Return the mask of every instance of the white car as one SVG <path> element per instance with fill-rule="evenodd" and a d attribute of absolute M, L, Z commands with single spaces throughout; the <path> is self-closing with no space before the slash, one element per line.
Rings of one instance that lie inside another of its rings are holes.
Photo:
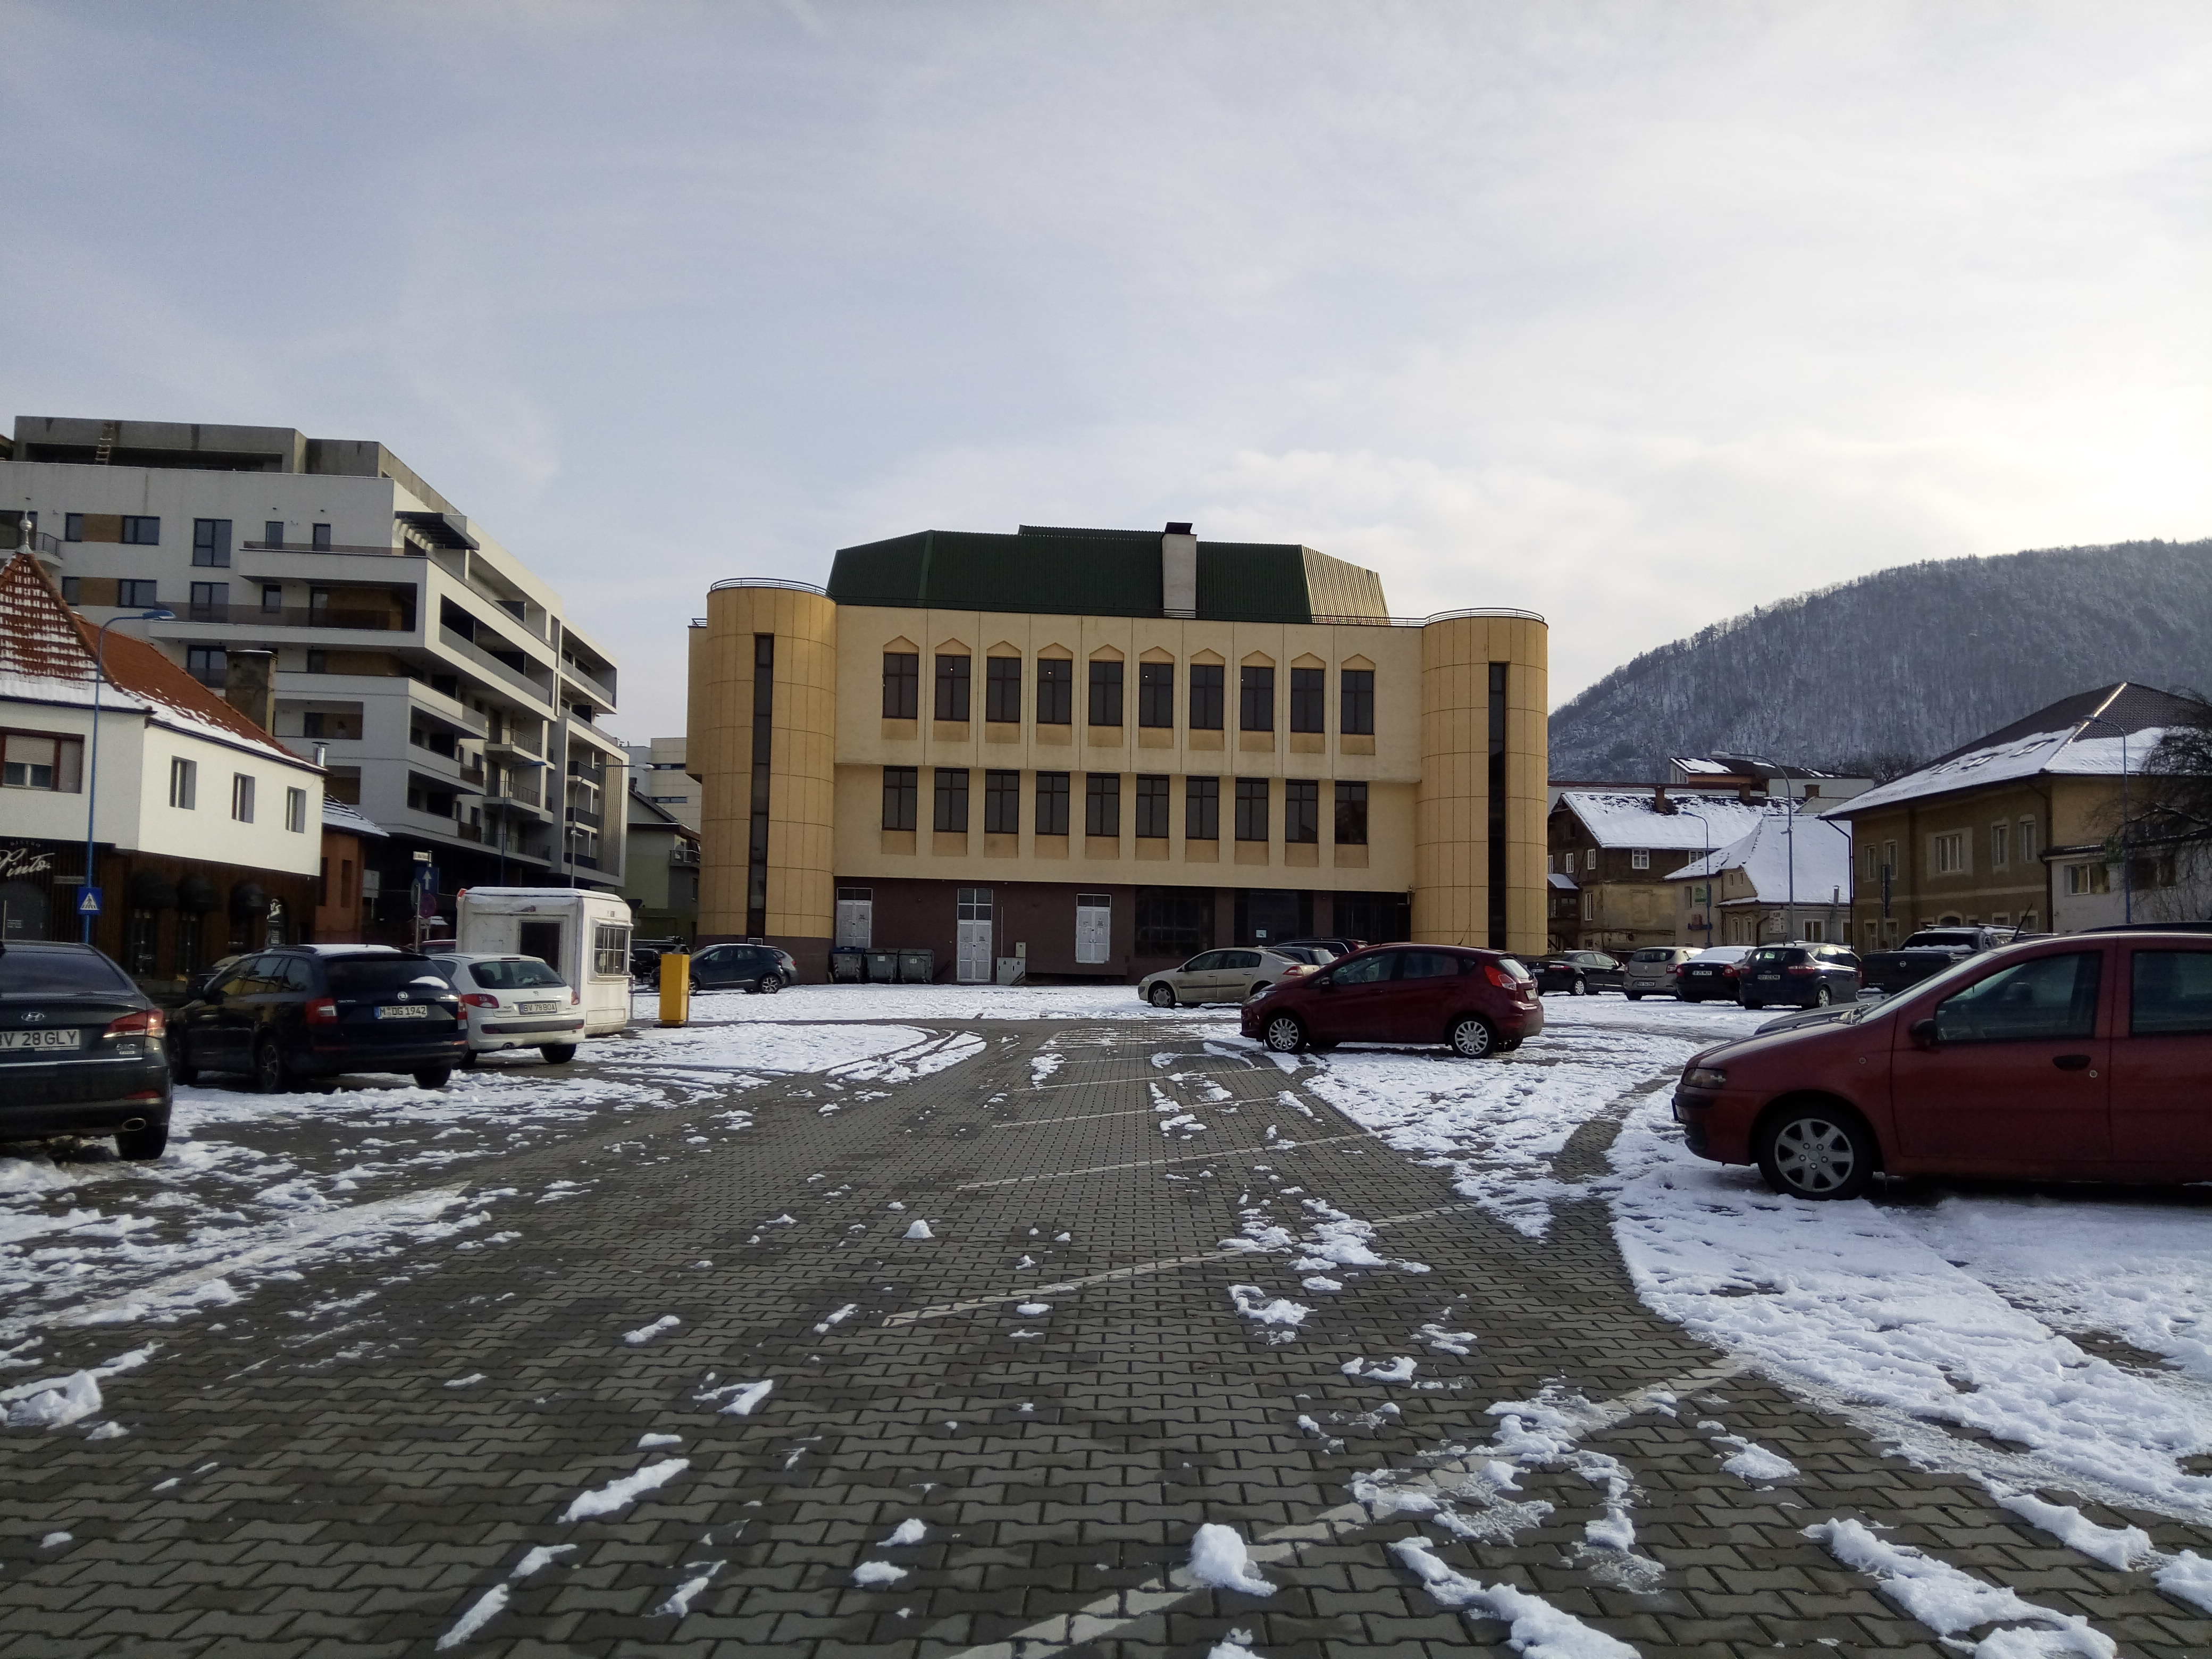
<path fill-rule="evenodd" d="M 1261 946 L 1203 951 L 1176 968 L 1161 970 L 1145 976 L 1138 987 L 1139 995 L 1156 1007 L 1169 1008 L 1182 1005 L 1226 1002 L 1241 1003 L 1273 983 L 1315 971 L 1316 965 Z"/>
<path fill-rule="evenodd" d="M 479 1054 L 527 1047 L 538 1047 L 546 1062 L 558 1064 L 570 1060 L 585 1030 L 586 1015 L 579 994 L 551 967 L 538 957 L 519 955 L 445 954 L 433 958 L 460 994 L 467 1030 L 470 1065 Z"/>

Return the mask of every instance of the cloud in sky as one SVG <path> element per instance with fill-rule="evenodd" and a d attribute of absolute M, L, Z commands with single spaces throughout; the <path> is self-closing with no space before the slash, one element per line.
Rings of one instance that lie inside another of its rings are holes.
<path fill-rule="evenodd" d="M 623 664 L 626 735 L 680 728 L 680 631 L 709 580 L 738 573 L 821 579 L 834 547 L 918 528 L 1196 520 L 1203 535 L 1297 540 L 1381 568 L 1395 610 L 1524 605 L 1551 617 L 1555 698 L 1645 648 L 1752 605 L 1907 560 L 2211 530 L 2212 40 L 2196 7 L 1959 5 L 786 4 L 1 6 L 13 133 L 12 411 L 258 422 L 383 440 L 556 586 Z"/>

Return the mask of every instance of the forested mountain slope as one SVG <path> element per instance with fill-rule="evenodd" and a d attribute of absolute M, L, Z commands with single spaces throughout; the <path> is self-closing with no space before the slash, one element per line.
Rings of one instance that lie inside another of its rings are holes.
<path fill-rule="evenodd" d="M 1739 616 L 1633 659 L 1558 709 L 1550 720 L 1551 775 L 1557 780 L 1656 780 L 1663 777 L 1666 757 L 1726 750 L 1836 770 L 1891 772 L 1932 757 L 2072 692 L 2126 678 L 2171 690 L 2212 689 L 2212 539 L 2189 543 L 2145 542 L 1926 562 L 1890 569 Z"/>

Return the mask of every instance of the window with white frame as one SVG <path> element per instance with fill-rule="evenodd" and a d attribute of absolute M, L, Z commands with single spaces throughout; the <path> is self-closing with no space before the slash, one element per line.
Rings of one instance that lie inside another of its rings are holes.
<path fill-rule="evenodd" d="M 2010 826 L 2008 823 L 1999 822 L 1990 825 L 1990 866 L 1992 869 L 2004 869 L 2009 866 Z"/>
<path fill-rule="evenodd" d="M 182 810 L 196 810 L 198 763 L 184 757 L 173 757 L 170 770 L 169 805 Z"/>
<path fill-rule="evenodd" d="M 2105 894 L 2110 892 L 2110 868 L 2101 862 L 2069 864 L 2065 867 L 2065 890 L 2069 897 Z"/>
<path fill-rule="evenodd" d="M 1631 851 L 1631 868 L 1637 870 L 1648 870 L 1650 866 L 1650 853 L 1649 849 L 1637 848 Z"/>
<path fill-rule="evenodd" d="M 249 774 L 234 774 L 232 794 L 231 814 L 234 821 L 251 823 L 255 819 L 255 779 Z"/>
<path fill-rule="evenodd" d="M 76 793 L 81 789 L 82 740 L 76 737 L 25 732 L 0 732 L 0 787 Z"/>
<path fill-rule="evenodd" d="M 2033 819 L 2021 819 L 2018 824 L 2017 848 L 2019 857 L 2023 865 L 2033 861 L 2038 855 L 2037 826 Z"/>
<path fill-rule="evenodd" d="M 1936 874 L 1957 874 L 1966 872 L 1966 831 L 1952 831 L 1931 836 L 1931 865 Z"/>
<path fill-rule="evenodd" d="M 1817 943 L 1825 942 L 1825 924 L 1821 920 L 1808 919 L 1802 923 L 1804 939 L 1808 942 Z"/>
<path fill-rule="evenodd" d="M 1585 850 L 1585 866 L 1588 871 L 1595 872 L 1598 866 L 1598 850 L 1595 848 Z"/>
<path fill-rule="evenodd" d="M 1591 890 L 1586 890 L 1582 893 L 1581 920 L 1585 922 L 1593 921 L 1595 917 L 1595 893 Z"/>
<path fill-rule="evenodd" d="M 290 787 L 286 791 L 286 830 L 295 833 L 304 833 L 307 828 L 307 793 L 304 788 Z"/>

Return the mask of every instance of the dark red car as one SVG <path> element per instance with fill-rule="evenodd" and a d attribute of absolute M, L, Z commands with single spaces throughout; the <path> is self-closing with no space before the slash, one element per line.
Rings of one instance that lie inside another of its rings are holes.
<path fill-rule="evenodd" d="M 1510 1050 L 1543 1030 L 1544 1016 L 1534 981 L 1522 963 L 1502 952 L 1453 946 L 1401 945 L 1364 949 L 1315 973 L 1279 981 L 1243 1006 L 1242 1031 L 1279 1052 L 1329 1048 L 1345 1041 L 1447 1045 L 1470 1059 Z"/>
<path fill-rule="evenodd" d="M 1756 1164 L 1775 1191 L 1809 1199 L 1847 1199 L 1864 1192 L 1875 1171 L 2025 1179 L 2172 1182 L 2212 1180 L 2212 939 L 2201 933 L 2136 932 L 2049 938 L 1970 957 L 1896 996 L 1826 1023 L 1740 1041 L 1700 1053 L 1686 1066 L 1674 1102 L 1689 1151 L 1717 1162 Z"/>

